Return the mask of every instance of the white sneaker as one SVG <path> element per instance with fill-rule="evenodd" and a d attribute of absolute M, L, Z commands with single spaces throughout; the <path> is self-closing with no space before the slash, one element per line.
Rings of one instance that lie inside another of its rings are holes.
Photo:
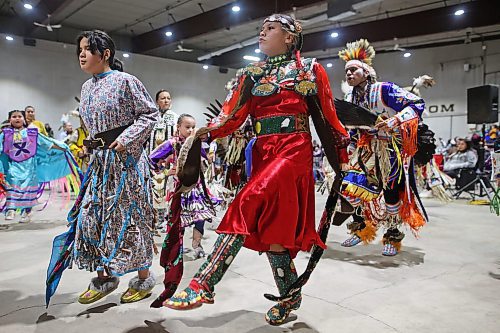
<path fill-rule="evenodd" d="M 5 217 L 5 220 L 13 220 L 15 217 L 15 210 L 8 210 Z"/>
<path fill-rule="evenodd" d="M 21 218 L 19 222 L 22 223 L 27 223 L 31 221 L 31 214 L 32 216 L 31 212 L 27 213 L 24 210 L 21 215 Z"/>

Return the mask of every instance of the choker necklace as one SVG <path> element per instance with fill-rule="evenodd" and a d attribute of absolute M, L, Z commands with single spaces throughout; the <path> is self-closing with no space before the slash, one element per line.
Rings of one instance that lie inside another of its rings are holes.
<path fill-rule="evenodd" d="M 267 58 L 266 62 L 272 64 L 278 64 L 285 61 L 290 60 L 291 60 L 291 55 L 287 53 L 288 54 L 283 54 Z"/>

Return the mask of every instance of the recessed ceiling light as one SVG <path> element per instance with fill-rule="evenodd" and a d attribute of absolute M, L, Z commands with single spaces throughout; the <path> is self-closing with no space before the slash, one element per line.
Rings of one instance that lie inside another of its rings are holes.
<path fill-rule="evenodd" d="M 402 55 L 406 58 L 407 58 L 411 56 L 411 53 L 409 52 L 407 52 Z"/>
<path fill-rule="evenodd" d="M 340 35 L 336 32 L 332 32 L 330 36 L 333 38 L 336 38 Z"/>
<path fill-rule="evenodd" d="M 261 53 L 261 50 L 258 48 L 253 51 L 258 54 Z"/>
<path fill-rule="evenodd" d="M 326 67 L 327 66 L 329 68 L 330 68 L 334 65 L 331 63 L 327 63 Z"/>
<path fill-rule="evenodd" d="M 128 58 L 131 56 L 127 53 L 124 53 L 123 56 L 124 58 Z"/>
<path fill-rule="evenodd" d="M 456 11 L 455 11 L 454 15 L 459 16 L 464 14 L 465 12 L 465 11 L 461 9 Z"/>
<path fill-rule="evenodd" d="M 31 4 L 27 3 L 26 3 L 23 5 L 25 9 L 32 10 L 33 8 L 33 6 Z"/>
<path fill-rule="evenodd" d="M 209 67 L 208 65 L 203 65 L 203 69 L 207 70 Z"/>
<path fill-rule="evenodd" d="M 260 58 L 256 56 L 245 55 L 244 57 L 243 55 L 243 59 L 251 61 L 260 61 Z"/>
<path fill-rule="evenodd" d="M 165 35 L 168 37 L 172 36 L 174 34 L 170 31 L 166 31 L 168 32 L 165 32 Z"/>
<path fill-rule="evenodd" d="M 238 12 L 242 9 L 237 5 L 235 5 L 231 8 L 233 12 Z"/>
<path fill-rule="evenodd" d="M 10 36 L 6 36 L 5 39 L 9 41 L 13 41 L 14 39 L 14 38 Z"/>

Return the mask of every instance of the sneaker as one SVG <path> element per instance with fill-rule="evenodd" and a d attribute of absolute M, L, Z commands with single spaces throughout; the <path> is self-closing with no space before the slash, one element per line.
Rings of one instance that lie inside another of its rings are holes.
<path fill-rule="evenodd" d="M 18 222 L 23 223 L 29 223 L 31 220 L 31 214 L 32 216 L 31 212 L 28 213 L 24 211 L 25 212 L 22 212 L 20 221 Z"/>
<path fill-rule="evenodd" d="M 8 210 L 5 216 L 5 220 L 13 220 L 15 217 L 15 211 L 13 210 Z"/>

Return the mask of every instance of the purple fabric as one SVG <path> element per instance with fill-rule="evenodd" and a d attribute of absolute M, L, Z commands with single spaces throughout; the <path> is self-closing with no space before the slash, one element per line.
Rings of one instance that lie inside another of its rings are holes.
<path fill-rule="evenodd" d="M 20 162 L 24 161 L 36 155 L 37 149 L 37 144 L 38 130 L 35 128 L 27 128 L 27 136 L 22 138 L 22 140 L 14 143 L 14 129 L 10 128 L 6 128 L 3 130 L 4 136 L 4 146 L 3 144 L 4 153 L 10 157 L 13 161 Z"/>
<path fill-rule="evenodd" d="M 165 159 L 174 152 L 173 144 L 172 144 L 171 140 L 167 140 L 162 144 L 155 149 L 149 156 L 150 159 L 152 163 L 155 168 L 158 168 L 158 162 Z"/>

